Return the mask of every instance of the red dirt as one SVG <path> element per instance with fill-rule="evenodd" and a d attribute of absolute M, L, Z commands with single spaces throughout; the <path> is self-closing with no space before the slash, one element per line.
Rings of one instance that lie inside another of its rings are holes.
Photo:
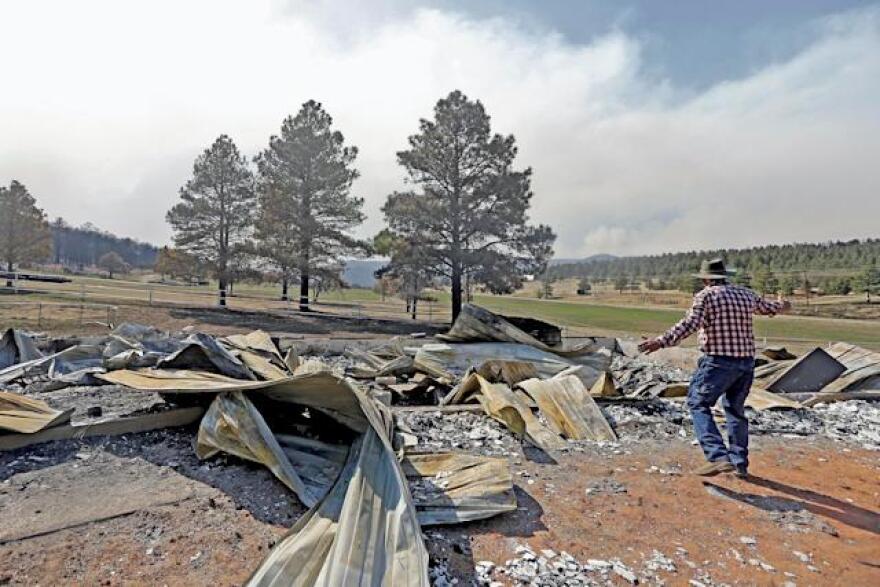
<path fill-rule="evenodd" d="M 783 572 L 795 573 L 798 585 L 877 585 L 880 577 L 880 454 L 859 450 L 841 452 L 839 445 L 816 446 L 802 441 L 774 440 L 759 442 L 753 456 L 752 479 L 742 481 L 729 474 L 706 479 L 687 474 L 675 476 L 647 472 L 652 465 L 663 469 L 677 463 L 687 471 L 701 463 L 699 451 L 680 442 L 666 443 L 610 459 L 580 454 L 562 457 L 558 466 L 528 464 L 514 469 L 529 471 L 536 483 L 523 486 L 544 511 L 527 521 L 499 520 L 486 522 L 473 543 L 473 559 L 501 563 L 514 556 L 515 545 L 526 543 L 534 549 L 565 550 L 579 560 L 618 558 L 635 569 L 655 548 L 676 561 L 678 573 L 660 573 L 671 585 L 686 584 L 694 573 L 674 555 L 677 547 L 687 549 L 686 558 L 708 571 L 714 581 L 738 584 L 773 585 L 788 581 Z M 838 537 L 816 530 L 800 533 L 784 530 L 763 509 L 707 493 L 704 481 L 742 495 L 774 496 L 802 506 L 838 531 Z M 626 486 L 627 494 L 586 495 L 585 488 L 592 479 L 610 477 Z M 737 560 L 729 549 L 736 549 L 745 559 L 758 558 L 776 568 L 773 574 Z M 817 572 L 810 571 L 792 552 L 812 553 Z M 741 536 L 756 538 L 755 548 L 740 541 Z"/>
<path fill-rule="evenodd" d="M 517 544 L 568 552 L 580 560 L 618 558 L 638 571 L 642 562 L 655 548 L 676 561 L 677 573 L 659 572 L 670 585 L 685 585 L 696 576 L 684 558 L 707 571 L 715 582 L 752 585 L 781 585 L 789 579 L 800 585 L 880 585 L 880 475 L 880 454 L 837 444 L 799 440 L 767 439 L 757 441 L 753 461 L 754 479 L 745 481 L 726 476 L 707 480 L 734 493 L 780 497 L 800 504 L 839 532 L 836 537 L 816 529 L 801 533 L 786 530 L 757 507 L 709 494 L 700 477 L 647 472 L 653 465 L 663 469 L 678 464 L 686 471 L 701 462 L 697 449 L 680 440 L 624 446 L 633 453 L 607 456 L 592 452 L 560 455 L 556 465 L 522 461 L 512 463 L 521 510 L 489 520 L 427 531 L 432 558 L 446 558 L 451 571 L 468 585 L 476 560 L 491 560 L 499 564 L 512 557 Z M 0 545 L 0 584 L 130 585 L 241 585 L 286 528 L 262 522 L 219 490 L 208 488 L 209 492 L 176 504 L 151 507 L 113 519 Z M 610 477 L 626 486 L 627 493 L 586 495 L 585 489 L 592 480 Z M 747 560 L 754 557 L 775 567 L 774 573 L 737 561 L 730 549 L 735 549 Z M 812 554 L 812 563 L 801 562 L 792 551 Z M 755 547 L 741 543 L 742 535 L 756 539 Z M 683 558 L 675 553 L 678 547 L 688 550 Z"/>

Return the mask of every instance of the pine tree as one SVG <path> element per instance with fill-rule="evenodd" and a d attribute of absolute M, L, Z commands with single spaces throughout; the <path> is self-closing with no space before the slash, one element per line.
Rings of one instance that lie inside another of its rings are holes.
<path fill-rule="evenodd" d="M 0 187 L 0 259 L 9 273 L 13 272 L 17 264 L 24 262 L 32 262 L 46 260 L 51 255 L 52 239 L 45 212 L 36 205 L 35 200 L 24 185 L 14 179 L 8 188 Z M 12 277 L 8 276 L 6 286 L 12 288 Z"/>
<path fill-rule="evenodd" d="M 172 248 L 165 246 L 158 253 L 154 267 L 154 271 L 163 276 L 167 275 L 173 279 L 178 278 L 183 278 L 188 284 L 202 279 L 204 275 L 204 269 L 196 258 L 188 254 L 181 250 Z"/>
<path fill-rule="evenodd" d="M 867 268 L 855 278 L 854 290 L 866 294 L 866 302 L 871 304 L 871 294 L 880 294 L 880 270 L 875 265 Z"/>
<path fill-rule="evenodd" d="M 350 236 L 349 231 L 364 220 L 362 199 L 350 195 L 352 183 L 360 175 L 353 165 L 358 152 L 356 147 L 345 146 L 343 134 L 332 129 L 332 119 L 316 101 L 307 101 L 295 117 L 288 117 L 282 124 L 280 135 L 271 137 L 268 148 L 255 158 L 258 170 L 259 214 L 256 233 L 260 254 L 279 270 L 282 276 L 282 297 L 286 299 L 287 279 L 295 275 L 300 279 L 300 311 L 309 311 L 309 282 L 312 275 L 321 273 L 325 276 L 339 265 L 342 257 L 368 251 L 369 245 Z"/>
<path fill-rule="evenodd" d="M 785 275 L 780 282 L 780 289 L 783 295 L 788 296 L 793 295 L 794 291 L 797 286 L 797 281 L 793 275 Z"/>
<path fill-rule="evenodd" d="M 739 285 L 745 287 L 752 287 L 752 277 L 748 272 L 744 271 L 738 271 L 733 275 L 731 280 L 734 284 Z"/>
<path fill-rule="evenodd" d="M 417 319 L 417 307 L 424 288 L 428 286 L 435 276 L 431 271 L 429 262 L 423 250 L 413 243 L 392 234 L 387 228 L 375 236 L 373 242 L 373 249 L 376 254 L 390 257 L 390 264 L 377 271 L 377 278 L 382 280 L 393 279 L 397 281 L 400 294 L 404 296 L 408 309 L 413 319 Z"/>
<path fill-rule="evenodd" d="M 585 278 L 581 278 L 578 283 L 578 287 L 577 291 L 578 295 L 590 295 L 592 289 L 592 285 L 589 280 L 590 279 Z"/>
<path fill-rule="evenodd" d="M 755 289 L 763 295 L 776 292 L 779 288 L 779 281 L 773 272 L 766 268 L 760 270 L 755 273 L 754 284 Z"/>
<path fill-rule="evenodd" d="M 255 197 L 252 173 L 231 138 L 226 135 L 222 135 L 196 159 L 193 168 L 193 176 L 180 190 L 180 201 L 165 215 L 175 232 L 174 241 L 178 248 L 194 256 L 211 267 L 217 279 L 220 296 L 219 305 L 226 305 L 226 295 L 232 268 L 236 266 L 237 259 L 248 251 L 250 245 L 248 240 L 253 230 Z"/>
<path fill-rule="evenodd" d="M 685 273 L 680 275 L 677 281 L 677 290 L 690 294 L 693 294 L 699 291 L 703 286 L 700 280 L 689 273 Z"/>
<path fill-rule="evenodd" d="M 99 258 L 97 266 L 104 269 L 108 272 L 108 277 L 112 279 L 114 273 L 122 273 L 127 271 L 131 268 L 116 251 L 111 251 L 104 254 Z"/>
<path fill-rule="evenodd" d="M 539 299 L 551 299 L 554 294 L 554 288 L 553 284 L 555 280 L 547 271 L 541 277 L 541 282 L 538 294 Z"/>
<path fill-rule="evenodd" d="M 551 254 L 555 237 L 549 227 L 528 225 L 528 214 L 532 194 L 530 190 L 531 168 L 520 171 L 512 169 L 517 150 L 513 136 L 491 135 L 490 119 L 480 101 L 472 101 L 457 90 L 436 103 L 433 120 L 421 119 L 418 134 L 409 137 L 410 148 L 397 154 L 399 164 L 405 169 L 411 183 L 420 187 L 419 191 L 397 192 L 389 195 L 383 211 L 390 230 L 418 248 L 431 271 L 451 280 L 453 321 L 458 315 L 462 306 L 463 280 L 482 285 L 494 293 L 507 293 L 521 286 L 523 275 L 542 273 Z"/>

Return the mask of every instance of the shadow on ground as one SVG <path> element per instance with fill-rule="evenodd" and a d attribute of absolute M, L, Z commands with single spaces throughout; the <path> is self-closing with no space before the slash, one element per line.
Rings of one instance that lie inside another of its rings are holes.
<path fill-rule="evenodd" d="M 773 480 L 750 475 L 746 482 L 786 495 L 764 495 L 738 491 L 706 481 L 702 483 L 711 494 L 755 507 L 769 513 L 778 521 L 784 523 L 792 521 L 784 516 L 791 513 L 806 512 L 829 519 L 848 526 L 876 534 L 880 534 L 880 514 L 845 501 L 806 489 L 792 486 Z M 823 527 L 820 521 L 818 529 L 831 534 L 836 534 L 833 528 Z"/>

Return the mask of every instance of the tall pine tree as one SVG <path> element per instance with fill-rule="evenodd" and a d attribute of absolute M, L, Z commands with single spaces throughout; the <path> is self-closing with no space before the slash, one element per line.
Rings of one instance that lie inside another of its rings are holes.
<path fill-rule="evenodd" d="M 226 294 L 232 271 L 238 258 L 246 253 L 249 247 L 248 240 L 253 231 L 255 198 L 253 174 L 248 167 L 248 162 L 239 152 L 231 138 L 226 135 L 222 135 L 196 159 L 193 168 L 193 176 L 180 190 L 180 201 L 168 212 L 166 218 L 174 230 L 174 242 L 179 249 L 190 254 L 211 267 L 219 283 L 220 305 L 226 305 Z"/>
<path fill-rule="evenodd" d="M 16 265 L 22 262 L 43 261 L 51 255 L 52 239 L 45 213 L 36 204 L 35 200 L 24 185 L 14 179 L 8 188 L 0 187 L 0 258 L 9 273 L 13 272 Z M 6 287 L 13 287 L 11 276 L 7 280 Z"/>
<path fill-rule="evenodd" d="M 419 133 L 409 138 L 410 148 L 397 154 L 399 163 L 406 170 L 410 181 L 420 187 L 419 191 L 397 192 L 389 196 L 383 210 L 390 230 L 403 238 L 424 254 L 430 271 L 451 280 L 453 320 L 457 317 L 462 305 L 462 282 L 466 277 L 496 293 L 507 293 L 521 286 L 523 275 L 543 272 L 550 257 L 555 236 L 548 226 L 528 224 L 528 214 L 532 193 L 530 189 L 531 169 L 513 170 L 513 162 L 517 153 L 514 137 L 491 134 L 489 117 L 480 101 L 471 101 L 458 90 L 436 103 L 433 120 L 421 119 Z"/>
<path fill-rule="evenodd" d="M 268 148 L 255 158 L 258 171 L 259 211 L 256 234 L 261 254 L 282 273 L 284 299 L 288 276 L 298 276 L 300 281 L 300 311 L 309 311 L 309 282 L 311 276 L 332 271 L 343 256 L 357 254 L 368 249 L 368 245 L 350 236 L 349 231 L 363 221 L 363 199 L 351 196 L 351 186 L 360 173 L 352 166 L 357 155 L 357 147 L 345 145 L 343 134 L 332 129 L 332 119 L 319 103 L 311 100 L 304 104 L 296 116 L 284 119 L 279 136 L 271 136 Z"/>

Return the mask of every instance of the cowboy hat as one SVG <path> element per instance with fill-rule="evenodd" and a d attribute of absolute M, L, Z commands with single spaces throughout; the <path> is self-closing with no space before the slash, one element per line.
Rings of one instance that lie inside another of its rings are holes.
<path fill-rule="evenodd" d="M 699 273 L 693 274 L 693 276 L 702 279 L 716 280 L 721 279 L 725 279 L 734 273 L 726 270 L 723 260 L 719 258 L 702 261 Z"/>

